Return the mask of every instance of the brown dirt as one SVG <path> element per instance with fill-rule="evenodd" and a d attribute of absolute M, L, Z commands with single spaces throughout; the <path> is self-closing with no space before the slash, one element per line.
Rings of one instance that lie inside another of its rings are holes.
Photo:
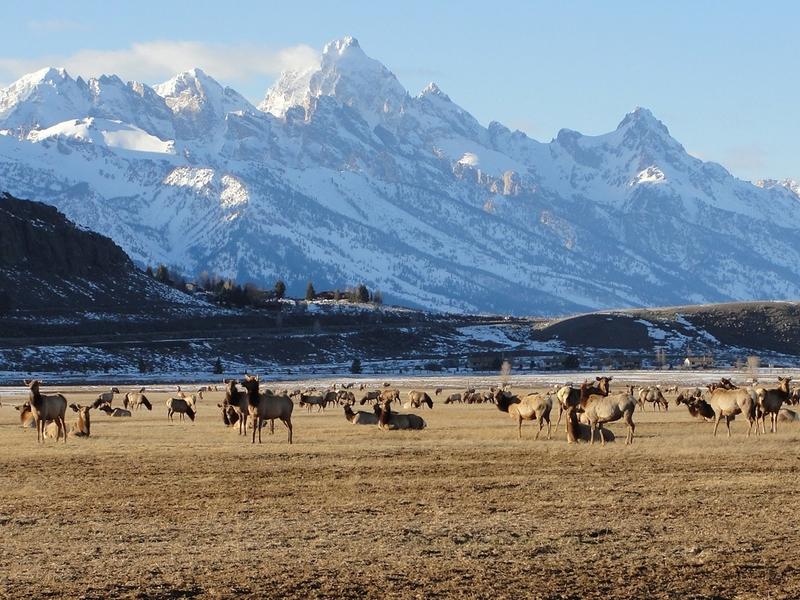
<path fill-rule="evenodd" d="M 800 549 L 795 518 L 800 482 L 799 428 L 784 424 L 782 433 L 746 439 L 743 421 L 733 423 L 734 437 L 711 439 L 711 425 L 694 421 L 682 407 L 665 413 L 638 413 L 635 445 L 567 445 L 560 429 L 551 440 L 533 441 L 534 428 L 527 423 L 519 441 L 512 420 L 491 405 L 444 406 L 414 411 L 428 419 L 428 429 L 421 432 L 386 432 L 345 422 L 340 407 L 315 415 L 295 407 L 295 445 L 288 446 L 282 425 L 258 447 L 224 428 L 215 406 L 221 393 L 205 398 L 196 423 L 167 423 L 162 395 L 155 395 L 154 410 L 123 421 L 93 412 L 92 438 L 37 446 L 34 431 L 19 429 L 15 409 L 0 407 L 0 595 L 5 597 L 158 598 L 212 597 L 391 598 L 800 598 Z M 71 402 L 85 400 L 89 395 L 67 390 Z M 612 424 L 621 441 L 625 428 Z"/>

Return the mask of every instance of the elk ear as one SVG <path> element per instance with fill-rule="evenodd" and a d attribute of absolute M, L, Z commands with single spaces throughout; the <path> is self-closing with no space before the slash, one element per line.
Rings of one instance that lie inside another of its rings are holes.
<path fill-rule="evenodd" d="M 80 406 L 74 403 L 72 403 L 68 406 L 75 412 L 79 412 Z"/>
<path fill-rule="evenodd" d="M 601 379 L 601 377 L 597 376 L 596 379 L 596 381 L 600 381 Z"/>

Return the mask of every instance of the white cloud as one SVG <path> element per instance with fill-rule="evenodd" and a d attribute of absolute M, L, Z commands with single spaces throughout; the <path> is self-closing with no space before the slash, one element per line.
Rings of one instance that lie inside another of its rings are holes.
<path fill-rule="evenodd" d="M 319 52 L 306 45 L 299 45 L 278 49 L 257 45 L 235 45 L 213 44 L 191 41 L 153 41 L 132 44 L 129 48 L 114 50 L 84 49 L 69 55 L 55 55 L 21 59 L 17 58 L 0 57 L 0 80 L 9 81 L 46 66 L 64 67 L 73 76 L 91 77 L 106 74 L 115 74 L 126 80 L 134 80 L 152 84 L 161 82 L 179 72 L 199 67 L 215 78 L 227 83 L 245 82 L 255 77 L 273 77 L 285 70 L 299 70 L 311 67 L 319 62 Z"/>

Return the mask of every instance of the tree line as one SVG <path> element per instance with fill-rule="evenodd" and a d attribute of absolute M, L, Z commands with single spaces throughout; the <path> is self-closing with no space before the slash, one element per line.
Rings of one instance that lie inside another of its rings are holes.
<path fill-rule="evenodd" d="M 259 307 L 286 298 L 287 287 L 283 279 L 278 279 L 271 289 L 264 289 L 251 282 L 241 284 L 230 278 L 223 278 L 213 273 L 202 272 L 195 281 L 188 281 L 177 268 L 172 268 L 160 263 L 155 269 L 148 265 L 144 273 L 161 283 L 190 294 L 202 292 L 211 297 L 214 302 L 227 306 L 244 307 Z M 342 290 L 338 289 L 329 291 L 317 292 L 312 281 L 308 281 L 306 288 L 304 299 L 308 301 L 324 299 L 357 303 L 383 304 L 383 293 L 377 289 L 371 290 L 363 283 Z"/>

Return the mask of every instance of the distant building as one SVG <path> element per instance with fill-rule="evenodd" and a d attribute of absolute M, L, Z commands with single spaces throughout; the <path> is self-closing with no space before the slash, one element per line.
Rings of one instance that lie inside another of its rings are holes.
<path fill-rule="evenodd" d="M 544 356 L 537 356 L 532 359 L 532 368 L 540 370 L 560 370 L 564 369 L 564 365 L 565 355 L 546 355 Z"/>
<path fill-rule="evenodd" d="M 468 355 L 467 362 L 467 367 L 474 371 L 499 371 L 502 365 L 505 356 L 501 353 L 493 352 L 481 352 Z"/>
<path fill-rule="evenodd" d="M 705 356 L 690 356 L 685 358 L 683 362 L 683 367 L 687 369 L 703 369 L 712 368 L 714 365 L 714 361 L 712 357 L 707 355 Z"/>

